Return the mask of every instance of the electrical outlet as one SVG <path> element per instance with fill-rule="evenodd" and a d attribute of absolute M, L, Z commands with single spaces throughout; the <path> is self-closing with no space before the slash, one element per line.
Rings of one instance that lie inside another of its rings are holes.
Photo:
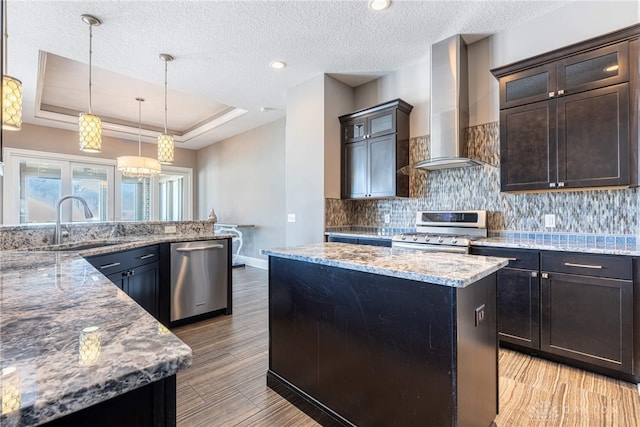
<path fill-rule="evenodd" d="M 555 214 L 545 214 L 544 217 L 545 228 L 555 228 Z"/>
<path fill-rule="evenodd" d="M 485 320 L 486 316 L 485 304 L 482 304 L 482 305 L 476 308 L 475 311 L 475 325 L 476 327 L 480 324 Z"/>
<path fill-rule="evenodd" d="M 295 223 L 296 221 L 296 217 L 295 213 L 289 213 L 287 216 L 287 221 L 291 223 Z"/>
<path fill-rule="evenodd" d="M 167 233 L 176 233 L 177 231 L 176 226 L 165 226 L 164 228 L 164 232 Z"/>
<path fill-rule="evenodd" d="M 390 222 L 390 214 L 385 214 L 384 217 L 384 222 L 385 224 L 389 224 Z"/>

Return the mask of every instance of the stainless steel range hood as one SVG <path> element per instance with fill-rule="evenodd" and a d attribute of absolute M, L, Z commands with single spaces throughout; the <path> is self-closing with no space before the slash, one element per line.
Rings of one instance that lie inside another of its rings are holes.
<path fill-rule="evenodd" d="M 483 163 L 467 158 L 466 146 L 463 133 L 468 126 L 468 77 L 467 46 L 460 35 L 455 35 L 431 46 L 431 82 L 430 159 L 418 163 L 413 167 L 428 170 L 435 170 L 465 167 L 481 165 Z"/>

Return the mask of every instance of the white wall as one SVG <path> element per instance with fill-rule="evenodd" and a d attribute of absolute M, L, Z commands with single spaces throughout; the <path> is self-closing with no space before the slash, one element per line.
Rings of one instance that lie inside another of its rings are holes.
<path fill-rule="evenodd" d="M 324 223 L 324 75 L 319 75 L 311 80 L 289 89 L 287 93 L 287 109 L 285 177 L 286 213 L 295 215 L 295 222 L 286 222 L 286 245 L 290 246 L 323 241 Z"/>
<path fill-rule="evenodd" d="M 354 92 L 355 98 L 355 110 L 367 108 L 377 104 L 399 98 L 403 99 L 414 107 L 410 116 L 410 137 L 414 137 L 429 134 L 430 95 L 430 62 L 420 62 L 404 68 L 381 78 L 355 88 Z"/>
<path fill-rule="evenodd" d="M 244 246 L 240 254 L 254 258 L 265 258 L 258 252 L 262 249 L 280 246 L 285 244 L 285 153 L 285 119 L 277 121 L 217 143 L 197 151 L 199 191 L 199 205 L 195 219 L 206 219 L 213 207 L 220 223 L 253 224 L 256 229 L 243 229 Z"/>
<path fill-rule="evenodd" d="M 324 194 L 325 198 L 340 198 L 340 186 L 341 182 L 340 167 L 341 154 L 340 127 L 340 123 L 338 117 L 355 111 L 354 104 L 354 93 L 353 88 L 332 78 L 332 77 L 325 75 L 324 108 Z"/>

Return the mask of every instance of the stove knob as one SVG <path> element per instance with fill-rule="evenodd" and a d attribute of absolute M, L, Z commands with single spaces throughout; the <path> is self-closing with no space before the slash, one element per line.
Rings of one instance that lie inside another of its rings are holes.
<path fill-rule="evenodd" d="M 401 240 L 406 240 L 406 235 L 401 235 Z"/>
<path fill-rule="evenodd" d="M 456 244 L 458 241 L 454 236 L 451 240 L 451 244 Z"/>
<path fill-rule="evenodd" d="M 443 242 L 443 238 L 441 237 L 438 238 L 438 243 L 442 243 Z"/>
<path fill-rule="evenodd" d="M 425 236 L 425 242 L 429 242 L 431 239 L 429 236 Z"/>
<path fill-rule="evenodd" d="M 413 236 L 413 241 L 417 241 L 418 240 L 418 236 L 416 235 Z"/>

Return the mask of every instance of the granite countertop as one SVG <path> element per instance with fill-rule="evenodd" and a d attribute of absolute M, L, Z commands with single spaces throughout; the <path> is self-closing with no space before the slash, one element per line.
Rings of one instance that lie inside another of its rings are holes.
<path fill-rule="evenodd" d="M 79 255 L 90 256 L 164 242 L 196 240 L 221 239 L 231 236 L 210 234 L 180 235 L 176 234 L 103 241 L 90 243 L 117 243 L 116 245 L 79 251 L 46 251 L 28 250 L 0 251 L 0 355 L 2 402 L 3 410 L 0 414 L 0 426 L 25 426 L 41 424 L 172 375 L 192 364 L 192 350 Z M 19 406 L 19 410 L 5 411 L 5 403 L 8 410 Z"/>
<path fill-rule="evenodd" d="M 437 252 L 422 252 L 402 249 L 338 243 L 319 243 L 287 248 L 263 250 L 261 254 L 377 274 L 454 287 L 463 287 L 467 286 L 507 265 L 508 261 L 503 258 L 499 258 Z"/>
<path fill-rule="evenodd" d="M 634 242 L 629 242 L 623 239 L 608 238 L 592 236 L 564 236 L 555 240 L 551 239 L 537 238 L 530 238 L 528 233 L 522 233 L 527 237 L 494 237 L 478 239 L 471 242 L 471 246 L 482 247 L 494 247 L 572 252 L 615 255 L 640 256 L 640 245 Z M 380 235 L 365 231 L 341 231 L 337 232 L 326 232 L 325 235 L 332 235 L 350 237 L 364 237 L 391 240 L 392 235 Z"/>
<path fill-rule="evenodd" d="M 358 238 L 359 237 L 375 239 L 391 240 L 394 234 L 375 234 L 371 232 L 365 231 L 337 231 L 335 232 L 325 232 L 326 237 L 327 236 L 331 235 L 335 236 L 354 237 Z"/>
<path fill-rule="evenodd" d="M 541 250 L 571 252 L 614 255 L 640 256 L 640 247 L 635 243 L 630 243 L 621 241 L 609 240 L 599 241 L 595 239 L 566 239 L 555 241 L 551 240 L 523 238 L 501 237 L 493 237 L 477 240 L 472 242 L 472 246 L 483 247 L 492 247 Z"/>

